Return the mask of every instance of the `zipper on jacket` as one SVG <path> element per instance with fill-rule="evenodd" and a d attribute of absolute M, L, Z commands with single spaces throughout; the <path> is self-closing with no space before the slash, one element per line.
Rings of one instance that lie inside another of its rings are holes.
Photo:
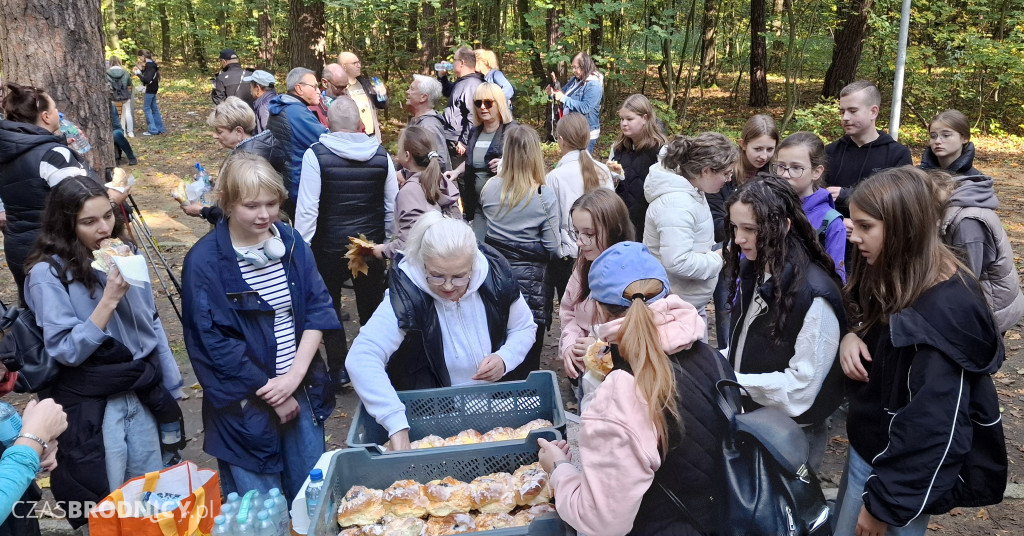
<path fill-rule="evenodd" d="M 316 426 L 317 424 L 317 416 L 314 409 L 313 409 L 306 385 L 304 383 L 302 386 L 303 392 L 310 410 L 313 425 Z"/>

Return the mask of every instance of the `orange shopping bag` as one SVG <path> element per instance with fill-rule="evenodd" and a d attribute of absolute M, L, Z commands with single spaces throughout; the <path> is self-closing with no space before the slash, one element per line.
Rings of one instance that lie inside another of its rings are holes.
<path fill-rule="evenodd" d="M 184 462 L 160 471 L 155 471 L 128 481 L 105 498 L 89 512 L 89 528 L 91 536 L 207 536 L 212 532 L 214 517 L 219 513 L 221 505 L 218 473 L 211 469 L 200 469 L 194 462 Z"/>

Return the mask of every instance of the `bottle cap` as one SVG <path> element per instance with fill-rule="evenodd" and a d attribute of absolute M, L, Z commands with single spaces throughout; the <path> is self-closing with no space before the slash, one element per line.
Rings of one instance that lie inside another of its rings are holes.
<path fill-rule="evenodd" d="M 317 468 L 310 471 L 310 479 L 314 482 L 319 481 L 323 479 L 323 474 L 321 469 Z"/>

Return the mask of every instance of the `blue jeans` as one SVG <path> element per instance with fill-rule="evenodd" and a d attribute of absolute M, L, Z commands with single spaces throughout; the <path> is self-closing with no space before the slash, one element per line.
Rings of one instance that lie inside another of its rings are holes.
<path fill-rule="evenodd" d="M 123 130 L 117 127 L 113 132 L 117 160 L 121 159 L 123 152 L 131 160 L 135 160 L 136 158 L 131 146 L 125 135 Z"/>
<path fill-rule="evenodd" d="M 103 420 L 102 429 L 107 479 L 111 490 L 118 488 L 127 480 L 163 468 L 157 423 L 151 412 L 139 400 L 134 391 L 108 397 Z"/>
<path fill-rule="evenodd" d="M 222 495 L 226 495 L 235 491 L 241 495 L 250 490 L 255 489 L 262 493 L 266 493 L 272 488 L 279 488 L 291 504 L 309 473 L 325 450 L 325 445 L 323 424 L 313 416 L 306 396 L 301 387 L 293 394 L 299 406 L 298 416 L 284 425 L 279 425 L 280 448 L 284 464 L 284 472 L 270 473 L 257 473 L 218 459 Z"/>
<path fill-rule="evenodd" d="M 144 93 L 144 112 L 147 123 L 147 129 L 150 134 L 163 134 L 165 130 L 155 93 Z"/>
<path fill-rule="evenodd" d="M 870 464 L 866 461 L 851 447 L 848 451 L 848 460 L 840 483 L 834 516 L 834 536 L 853 536 L 856 532 L 858 516 L 863 505 L 862 496 L 865 484 L 872 471 Z M 889 526 L 886 532 L 886 536 L 921 536 L 926 534 L 930 515 L 920 515 L 906 526 L 902 527 Z"/>

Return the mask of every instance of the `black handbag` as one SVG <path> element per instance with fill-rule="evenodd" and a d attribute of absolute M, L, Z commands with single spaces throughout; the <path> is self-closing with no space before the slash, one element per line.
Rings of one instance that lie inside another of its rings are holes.
<path fill-rule="evenodd" d="M 730 432 L 723 440 L 723 464 L 726 495 L 723 499 L 722 534 L 739 535 L 831 536 L 830 514 L 817 477 L 807 465 L 809 450 L 804 433 L 795 421 L 777 408 L 765 407 L 743 413 L 739 401 L 743 387 L 733 380 L 720 380 L 717 384 L 718 405 L 722 414 L 730 423 Z"/>
<path fill-rule="evenodd" d="M 60 365 L 45 349 L 42 329 L 38 326 L 33 312 L 26 307 L 7 307 L 0 301 L 0 308 L 4 309 L 0 322 L 0 360 L 7 369 L 19 373 L 14 389 L 17 393 L 37 393 L 50 387 L 60 372 Z"/>

